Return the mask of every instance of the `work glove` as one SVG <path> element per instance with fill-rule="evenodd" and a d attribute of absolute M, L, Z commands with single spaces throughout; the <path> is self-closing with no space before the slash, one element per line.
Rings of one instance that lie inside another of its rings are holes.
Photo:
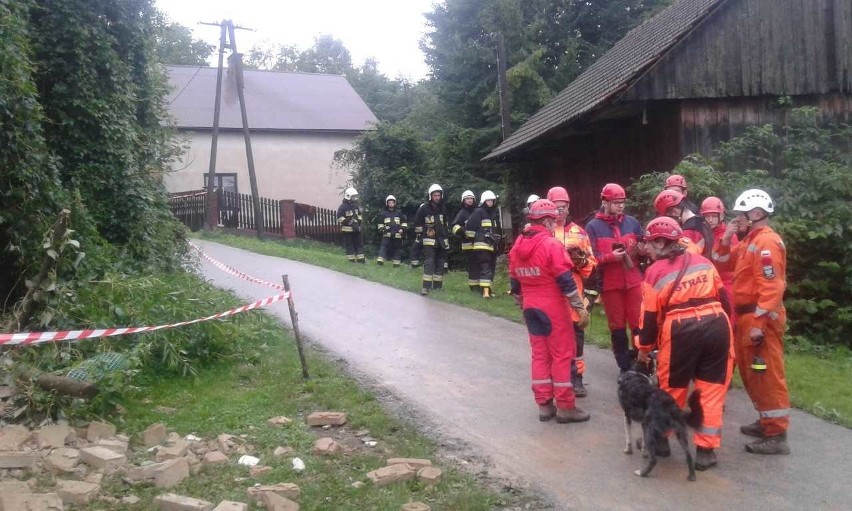
<path fill-rule="evenodd" d="M 753 345 L 757 346 L 761 345 L 764 341 L 764 332 L 759 328 L 751 327 L 749 331 L 749 336 Z"/>
<path fill-rule="evenodd" d="M 585 329 L 589 326 L 590 322 L 590 316 L 588 311 L 584 307 L 579 309 L 575 309 L 578 314 L 579 318 L 577 324 L 580 329 Z"/>

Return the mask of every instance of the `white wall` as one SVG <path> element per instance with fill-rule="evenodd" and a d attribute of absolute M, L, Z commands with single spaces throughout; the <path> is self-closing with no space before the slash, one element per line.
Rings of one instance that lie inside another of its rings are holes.
<path fill-rule="evenodd" d="M 349 172 L 333 165 L 334 151 L 351 148 L 357 134 L 327 133 L 280 133 L 252 133 L 251 139 L 259 192 L 260 196 L 275 199 L 293 199 L 299 202 L 334 209 L 338 207 L 342 198 L 342 191 L 350 177 Z M 165 176 L 165 183 L 169 192 L 176 192 L 202 189 L 204 182 L 204 174 L 208 173 L 212 131 L 181 131 L 178 135 L 189 143 L 189 148 L 180 160 L 173 164 L 174 171 Z M 238 173 L 238 193 L 251 194 L 251 190 L 246 161 L 245 146 L 242 132 L 220 132 L 218 142 L 216 173 Z"/>

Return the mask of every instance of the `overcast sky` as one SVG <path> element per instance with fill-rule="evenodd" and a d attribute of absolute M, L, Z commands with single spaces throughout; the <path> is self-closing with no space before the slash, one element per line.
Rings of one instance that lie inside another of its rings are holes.
<path fill-rule="evenodd" d="M 390 77 L 402 76 L 415 80 L 423 79 L 428 71 L 418 44 L 426 30 L 424 12 L 430 11 L 435 0 L 280 0 L 276 2 L 268 0 L 156 0 L 156 5 L 174 21 L 193 29 L 196 38 L 218 45 L 219 31 L 216 27 L 198 25 L 198 21 L 217 22 L 223 19 L 232 19 L 235 24 L 252 28 L 257 32 L 239 31 L 235 34 L 239 51 L 244 52 L 256 44 L 267 42 L 298 46 L 301 50 L 310 47 L 317 35 L 330 34 L 342 41 L 351 54 L 355 65 L 360 66 L 367 57 L 378 59 L 379 70 Z"/>

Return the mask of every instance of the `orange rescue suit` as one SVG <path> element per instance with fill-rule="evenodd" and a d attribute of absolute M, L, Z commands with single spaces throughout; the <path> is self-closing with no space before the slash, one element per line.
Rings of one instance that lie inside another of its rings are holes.
<path fill-rule="evenodd" d="M 655 346 L 659 349 L 658 362 L 659 385 L 670 394 L 681 407 L 685 407 L 690 383 L 694 380 L 704 413 L 703 423 L 693 436 L 696 446 L 709 449 L 720 447 L 723 407 L 733 371 L 734 354 L 730 322 L 721 302 L 722 280 L 711 261 L 700 255 L 684 252 L 671 259 L 662 259 L 655 262 L 647 269 L 643 285 L 642 323 L 638 349 L 650 352 Z"/>
<path fill-rule="evenodd" d="M 776 436 L 785 433 L 789 425 L 789 396 L 785 376 L 783 352 L 783 337 L 786 321 L 786 311 L 783 304 L 783 296 L 786 286 L 786 249 L 779 235 L 767 226 L 753 229 L 734 247 L 719 244 L 713 258 L 721 268 L 732 269 L 734 273 L 732 286 L 734 307 L 737 317 L 735 329 L 735 345 L 740 365 L 740 373 L 746 390 L 759 414 L 765 436 Z M 754 356 L 759 354 L 766 362 L 767 369 L 763 372 L 752 371 L 749 366 Z M 750 331 L 752 327 L 761 329 L 764 335 L 762 343 L 755 345 L 750 338 Z"/>

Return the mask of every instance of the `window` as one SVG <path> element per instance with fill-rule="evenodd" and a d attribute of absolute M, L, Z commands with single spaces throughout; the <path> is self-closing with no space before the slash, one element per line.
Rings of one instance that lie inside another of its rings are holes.
<path fill-rule="evenodd" d="M 214 187 L 215 191 L 222 190 L 229 192 L 238 193 L 237 180 L 237 173 L 216 173 L 214 176 Z M 204 173 L 204 188 L 207 189 L 208 179 L 208 174 Z"/>

